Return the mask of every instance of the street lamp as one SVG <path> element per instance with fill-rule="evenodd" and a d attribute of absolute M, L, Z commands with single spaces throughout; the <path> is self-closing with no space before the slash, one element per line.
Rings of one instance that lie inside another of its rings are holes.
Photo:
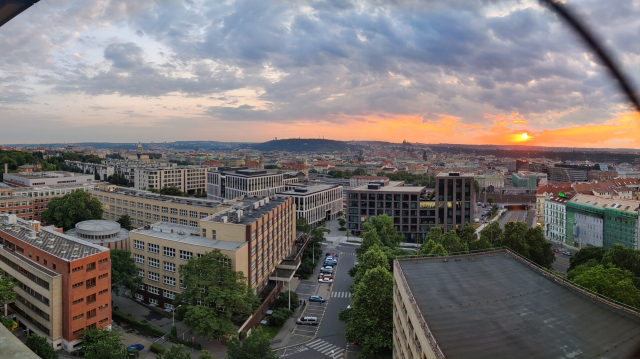
<path fill-rule="evenodd" d="M 178 308 L 182 306 L 183 305 L 178 305 L 178 306 L 174 308 L 172 312 L 172 316 L 173 326 L 175 326 L 175 312 Z"/>

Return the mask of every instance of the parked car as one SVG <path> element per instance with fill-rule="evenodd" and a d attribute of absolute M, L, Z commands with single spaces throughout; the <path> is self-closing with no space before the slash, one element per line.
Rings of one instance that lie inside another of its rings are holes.
<path fill-rule="evenodd" d="M 559 249 L 555 248 L 554 247 L 553 252 L 558 253 L 560 252 Z"/>
<path fill-rule="evenodd" d="M 327 260 L 327 261 L 324 262 L 323 267 L 332 267 L 337 264 L 332 261 Z"/>
<path fill-rule="evenodd" d="M 568 251 L 563 252 L 562 254 L 567 256 L 571 256 L 571 253 Z"/>
<path fill-rule="evenodd" d="M 140 344 L 134 344 L 126 348 L 127 351 L 135 350 L 142 351 L 144 349 L 144 345 Z"/>
<path fill-rule="evenodd" d="M 325 277 L 330 277 L 328 278 L 333 279 L 333 276 L 332 275 L 324 274 L 320 274 L 318 277 L 318 279 Z"/>
<path fill-rule="evenodd" d="M 323 277 L 317 280 L 319 281 L 317 282 L 322 283 L 332 283 L 333 281 L 334 280 L 330 277 Z"/>
<path fill-rule="evenodd" d="M 302 325 L 317 325 L 318 323 L 317 317 L 301 317 L 295 321 L 297 322 L 295 323 Z"/>
<path fill-rule="evenodd" d="M 319 302 L 324 303 L 325 301 L 325 299 L 319 296 L 315 295 L 311 296 L 310 295 L 309 302 Z"/>
<path fill-rule="evenodd" d="M 325 267 L 321 269 L 321 273 L 332 274 L 333 270 L 331 267 Z"/>

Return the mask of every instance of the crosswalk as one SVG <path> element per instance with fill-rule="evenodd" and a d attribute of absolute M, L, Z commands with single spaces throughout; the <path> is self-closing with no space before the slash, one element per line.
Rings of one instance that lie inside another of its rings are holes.
<path fill-rule="evenodd" d="M 331 297 L 340 298 L 351 298 L 351 293 L 349 292 L 332 292 L 331 295 Z"/>
<path fill-rule="evenodd" d="M 343 252 L 339 254 L 341 255 L 339 256 L 348 256 L 346 255 L 352 256 L 356 256 L 356 253 L 352 252 Z"/>
<path fill-rule="evenodd" d="M 325 340 L 317 339 L 305 345 L 306 346 L 323 354 L 332 357 L 338 357 L 345 349 L 337 346 L 333 344 L 325 342 Z"/>

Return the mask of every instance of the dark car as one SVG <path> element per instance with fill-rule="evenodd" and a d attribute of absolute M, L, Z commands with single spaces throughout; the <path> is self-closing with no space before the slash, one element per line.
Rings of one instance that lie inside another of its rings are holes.
<path fill-rule="evenodd" d="M 142 351 L 144 348 L 145 347 L 141 344 L 134 344 L 126 348 L 127 351 L 135 350 L 140 351 Z"/>
<path fill-rule="evenodd" d="M 309 302 L 319 302 L 324 303 L 325 301 L 325 299 L 319 296 L 315 295 L 309 298 Z"/>
<path fill-rule="evenodd" d="M 560 252 L 559 249 L 555 248 L 554 247 L 553 252 L 558 253 Z"/>

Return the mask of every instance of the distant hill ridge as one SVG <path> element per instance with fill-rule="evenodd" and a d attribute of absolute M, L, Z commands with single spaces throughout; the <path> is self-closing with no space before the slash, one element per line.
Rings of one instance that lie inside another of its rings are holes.
<path fill-rule="evenodd" d="M 341 152 L 348 150 L 346 149 L 353 151 L 362 149 L 364 146 L 349 143 L 342 141 L 323 139 L 283 139 L 279 140 L 274 140 L 262 143 L 250 145 L 253 149 L 267 152 L 279 150 L 279 151 L 298 152 L 332 152 L 336 151 Z"/>

